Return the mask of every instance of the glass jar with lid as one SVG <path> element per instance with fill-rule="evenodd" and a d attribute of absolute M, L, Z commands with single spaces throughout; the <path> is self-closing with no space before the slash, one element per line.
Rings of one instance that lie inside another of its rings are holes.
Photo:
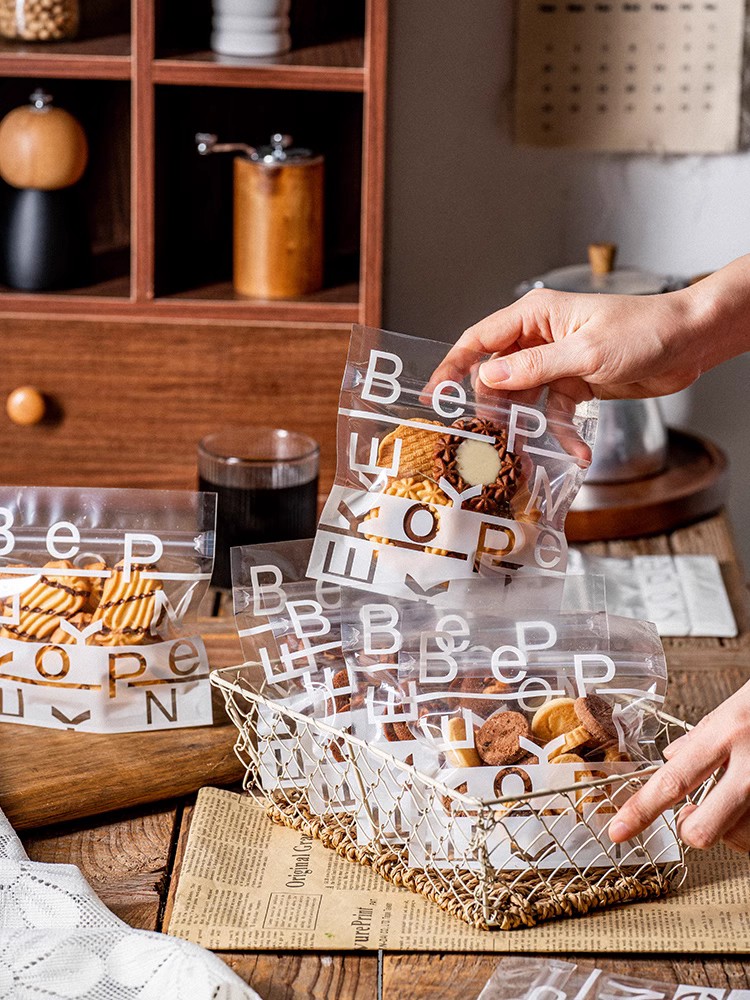
<path fill-rule="evenodd" d="M 0 35 L 8 39 L 33 42 L 59 41 L 74 38 L 78 31 L 80 14 L 79 7 L 79 0 L 0 0 Z"/>

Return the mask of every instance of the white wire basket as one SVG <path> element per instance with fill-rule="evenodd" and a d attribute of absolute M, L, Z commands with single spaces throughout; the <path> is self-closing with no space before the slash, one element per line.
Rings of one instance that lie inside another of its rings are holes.
<path fill-rule="evenodd" d="M 677 816 L 687 803 L 701 801 L 716 781 L 713 777 L 641 835 L 623 845 L 612 845 L 606 831 L 615 810 L 657 770 L 655 765 L 618 765 L 621 772 L 577 781 L 553 788 L 533 789 L 494 798 L 477 798 L 417 769 L 408 755 L 405 760 L 322 721 L 296 712 L 264 695 L 256 664 L 214 670 L 210 680 L 224 695 L 228 714 L 239 730 L 234 750 L 246 770 L 242 787 L 264 805 L 271 821 L 300 830 L 351 861 L 367 865 L 386 880 L 420 894 L 476 928 L 509 930 L 527 927 L 549 919 L 581 915 L 598 908 L 661 896 L 682 884 L 686 875 L 685 848 L 677 834 Z M 690 725 L 659 712 L 657 746 L 662 748 L 689 730 Z"/>

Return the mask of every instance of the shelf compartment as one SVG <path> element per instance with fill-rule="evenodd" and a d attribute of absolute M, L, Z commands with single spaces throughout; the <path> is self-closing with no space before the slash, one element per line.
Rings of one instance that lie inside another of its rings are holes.
<path fill-rule="evenodd" d="M 205 88 L 156 86 L 155 259 L 155 297 L 158 301 L 196 301 L 213 315 L 269 315 L 275 310 L 308 316 L 325 308 L 349 321 L 359 309 L 358 279 L 360 266 L 363 103 L 361 95 L 352 93 L 228 88 L 217 91 Z M 293 135 L 295 144 L 322 153 L 325 159 L 324 260 L 324 291 L 294 302 L 262 303 L 235 295 L 231 285 L 233 230 L 233 156 L 198 156 L 193 135 L 198 131 L 215 132 L 223 140 L 263 144 L 277 130 Z"/>
<path fill-rule="evenodd" d="M 131 41 L 129 33 L 55 43 L 19 43 L 0 38 L 0 77 L 28 77 L 51 76 L 68 79 L 129 80 L 131 73 Z"/>
<path fill-rule="evenodd" d="M 360 312 L 358 283 L 352 282 L 322 289 L 318 292 L 295 299 L 273 300 L 256 300 L 237 294 L 229 281 L 211 283 L 155 299 L 153 304 L 155 312 L 161 314 L 184 308 L 192 316 L 210 318 L 261 320 L 291 320 L 317 322 L 334 322 L 349 323 L 358 321 Z"/>
<path fill-rule="evenodd" d="M 238 58 L 220 55 L 207 50 L 161 58 L 153 63 L 153 80 L 160 84 L 248 87 L 355 92 L 364 92 L 366 78 L 364 66 L 364 43 L 361 37 L 296 49 L 286 55 L 272 58 Z"/>

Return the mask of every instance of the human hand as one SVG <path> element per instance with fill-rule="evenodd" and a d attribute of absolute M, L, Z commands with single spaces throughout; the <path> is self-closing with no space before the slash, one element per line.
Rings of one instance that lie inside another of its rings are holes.
<path fill-rule="evenodd" d="M 537 289 L 466 330 L 429 381 L 428 390 L 444 379 L 462 380 L 475 362 L 477 353 L 495 355 L 479 367 L 479 377 L 489 387 L 515 392 L 550 383 L 559 393 L 572 399 L 650 397 L 671 393 L 690 385 L 703 370 L 703 310 L 697 309 L 693 288 L 652 296 L 578 294 Z"/>
<path fill-rule="evenodd" d="M 678 821 L 678 832 L 686 844 L 703 850 L 722 840 L 728 847 L 743 853 L 750 851 L 750 681 L 702 720 L 697 726 L 665 749 L 666 762 L 641 789 L 622 806 L 609 826 L 609 838 L 616 843 L 625 841 L 646 829 L 663 811 L 679 802 L 719 768 L 725 768 L 722 776 L 700 805 L 687 805 L 681 810 Z"/>

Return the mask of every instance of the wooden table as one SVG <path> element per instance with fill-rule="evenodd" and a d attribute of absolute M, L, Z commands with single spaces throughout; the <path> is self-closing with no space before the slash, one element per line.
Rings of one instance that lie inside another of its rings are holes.
<path fill-rule="evenodd" d="M 136 928 L 161 929 L 172 897 L 188 827 L 191 799 L 183 799 L 123 813 L 25 833 L 23 839 L 32 860 L 77 864 L 103 901 L 118 915 Z M 474 1000 L 499 960 L 499 956 L 466 954 L 232 953 L 221 957 L 266 1000 L 298 1000 L 313 998 L 344 1000 L 421 1000 Z M 750 675 L 750 620 L 743 577 L 726 519 L 721 515 L 669 535 L 589 546 L 593 551 L 615 555 L 678 553 L 714 553 L 720 560 L 740 630 L 737 639 L 665 639 L 671 680 L 667 711 L 694 722 L 731 693 Z M 595 958 L 602 967 L 652 979 L 739 989 L 750 989 L 750 959 L 732 957 L 609 955 Z"/>

